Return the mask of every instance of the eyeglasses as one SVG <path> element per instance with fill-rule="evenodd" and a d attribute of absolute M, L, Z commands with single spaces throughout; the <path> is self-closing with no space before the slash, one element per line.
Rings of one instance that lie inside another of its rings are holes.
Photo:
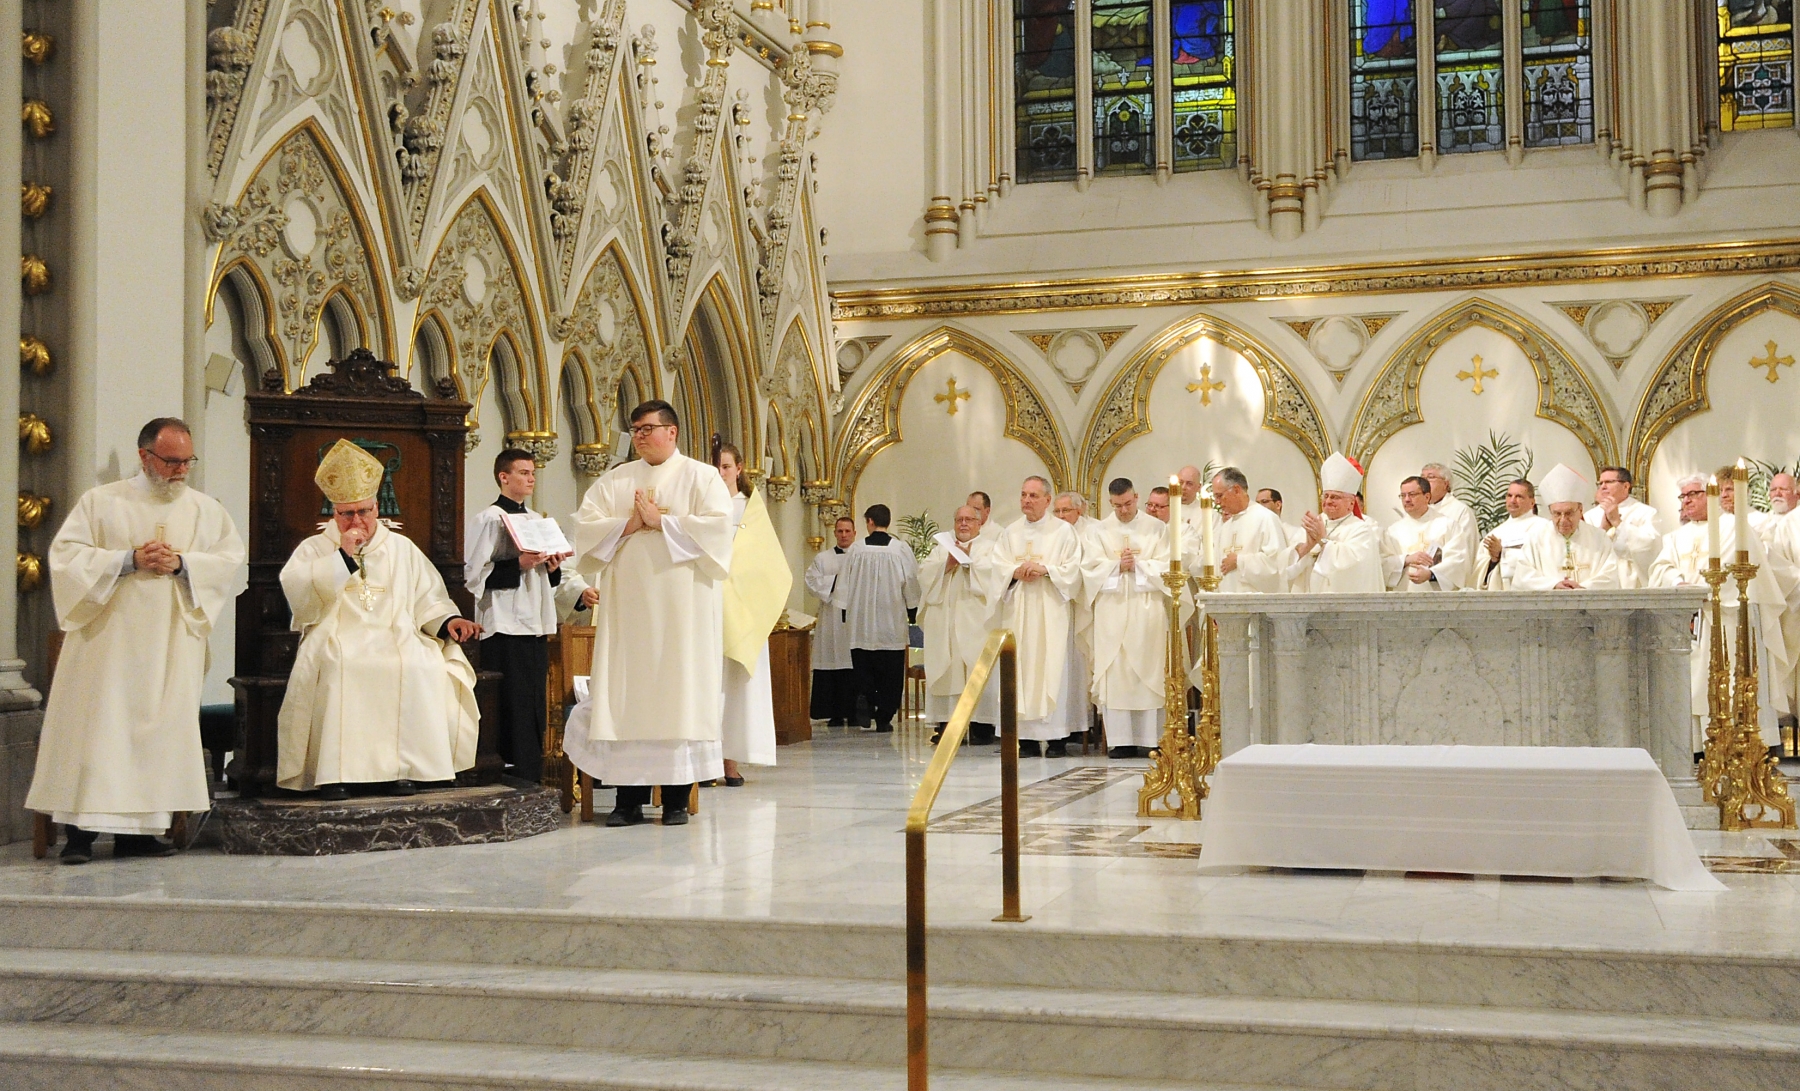
<path fill-rule="evenodd" d="M 1705 490 L 1692 490 L 1684 491 L 1678 494 L 1679 498 L 1683 500 L 1694 497 L 1701 497 L 1706 495 Z"/>
<path fill-rule="evenodd" d="M 635 438 L 640 438 L 645 437 L 658 428 L 670 427 L 671 428 L 676 426 L 669 424 L 648 424 L 644 425 L 634 425 L 630 427 L 629 432 Z"/>
<path fill-rule="evenodd" d="M 146 453 L 171 468 L 191 467 L 200 461 L 198 456 L 189 457 L 184 459 L 172 459 L 164 457 L 149 449 L 141 449 Z"/>

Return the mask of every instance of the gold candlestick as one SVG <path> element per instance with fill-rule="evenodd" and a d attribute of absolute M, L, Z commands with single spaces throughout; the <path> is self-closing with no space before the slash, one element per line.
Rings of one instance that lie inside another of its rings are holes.
<path fill-rule="evenodd" d="M 1758 715 L 1758 669 L 1755 657 L 1755 640 L 1751 630 L 1749 584 L 1759 567 L 1750 563 L 1748 549 L 1739 549 L 1729 572 L 1737 582 L 1738 596 L 1736 659 L 1732 672 L 1731 715 L 1716 791 L 1723 831 L 1737 831 L 1749 828 L 1797 828 L 1794 802 L 1788 795 L 1786 781 L 1761 737 Z"/>
<path fill-rule="evenodd" d="M 1200 764 L 1202 743 L 1190 736 L 1187 720 L 1189 684 L 1185 637 L 1180 622 L 1180 599 L 1188 579 L 1177 556 L 1163 578 L 1169 593 L 1167 607 L 1167 649 L 1165 683 L 1165 724 L 1159 747 L 1152 754 L 1152 765 L 1144 775 L 1144 785 L 1139 789 L 1139 817 L 1172 817 L 1196 821 L 1200 816 L 1200 801 L 1208 794 Z M 1217 572 L 1209 566 L 1203 572 L 1217 587 Z M 1171 806 L 1169 795 L 1178 795 L 1179 802 Z"/>
<path fill-rule="evenodd" d="M 1700 573 L 1710 588 L 1708 603 L 1710 611 L 1709 627 L 1708 712 L 1703 755 L 1697 774 L 1705 802 L 1718 803 L 1717 788 L 1725 766 L 1725 753 L 1731 737 L 1733 720 L 1731 670 L 1725 643 L 1725 630 L 1722 614 L 1721 587 L 1728 575 L 1714 556 Z"/>

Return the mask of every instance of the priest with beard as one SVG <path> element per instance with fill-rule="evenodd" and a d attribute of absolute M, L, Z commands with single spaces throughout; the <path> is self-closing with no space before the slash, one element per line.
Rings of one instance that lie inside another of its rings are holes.
<path fill-rule="evenodd" d="M 57 622 L 66 635 L 43 722 L 26 808 L 49 815 L 65 828 L 64 864 L 88 863 L 98 833 L 112 833 L 114 857 L 165 856 L 174 849 L 155 837 L 169 828 L 175 812 L 203 812 L 211 807 L 198 722 L 209 635 L 224 610 L 245 586 L 245 547 L 221 503 L 186 486 L 194 455 L 190 428 L 179 419 L 163 416 L 147 423 L 137 436 L 141 474 L 91 489 L 80 498 L 50 544 L 48 559 Z"/>
<path fill-rule="evenodd" d="M 643 824 L 652 786 L 662 786 L 662 825 L 687 824 L 687 803 L 696 782 L 723 776 L 722 712 L 724 587 L 730 571 L 735 524 L 730 494 L 717 469 L 679 453 L 679 419 L 669 403 L 654 399 L 631 410 L 631 442 L 639 458 L 609 471 L 590 487 L 575 518 L 576 568 L 600 591 L 588 698 L 570 713 L 563 748 L 577 768 L 618 789 L 614 809 L 605 821 L 610 828 Z"/>
<path fill-rule="evenodd" d="M 1166 604 L 1170 592 L 1162 577 L 1169 567 L 1168 527 L 1139 509 L 1132 481 L 1117 477 L 1107 487 L 1113 514 L 1099 523 L 1082 565 L 1085 598 L 1091 603 L 1093 659 L 1092 697 L 1101 712 L 1111 759 L 1142 756 L 1158 745 L 1164 720 L 1168 624 Z"/>
<path fill-rule="evenodd" d="M 968 676 L 984 649 L 994 605 L 988 596 L 988 586 L 976 576 L 978 562 L 991 546 L 992 538 L 982 538 L 980 516 L 974 507 L 966 505 L 956 510 L 952 531 L 938 534 L 933 549 L 919 568 L 920 602 L 917 618 L 924 637 L 925 717 L 937 725 L 933 737 L 934 744 L 947 725 L 965 688 Z M 970 722 L 969 740 L 973 745 L 993 744 L 999 716 L 999 673 L 996 669 L 981 694 Z"/>
<path fill-rule="evenodd" d="M 1033 474 L 1022 483 L 1020 502 L 1023 516 L 1005 529 L 978 565 L 979 575 L 988 585 L 988 594 L 997 601 L 996 627 L 1013 630 L 1017 640 L 1020 753 L 1024 756 L 1046 756 L 1062 756 L 1067 735 L 1086 729 L 1085 702 L 1074 708 L 1068 697 L 1069 646 L 1074 602 L 1080 595 L 1082 547 L 1074 527 L 1050 514 L 1052 488 L 1045 478 Z"/>
<path fill-rule="evenodd" d="M 1515 569 L 1531 530 L 1544 522 L 1544 518 L 1536 513 L 1536 489 L 1528 479 L 1520 478 L 1508 484 L 1505 502 L 1509 517 L 1491 530 L 1482 542 L 1481 569 L 1477 584 L 1483 590 L 1514 590 Z"/>
<path fill-rule="evenodd" d="M 1560 463 L 1542 480 L 1541 491 L 1550 511 L 1550 519 L 1531 528 L 1514 571 L 1512 587 L 1521 591 L 1618 589 L 1620 585 L 1619 564 L 1612 541 L 1602 530 L 1583 520 L 1584 500 L 1594 492 L 1582 476 Z"/>
<path fill-rule="evenodd" d="M 377 498 L 384 472 L 382 463 L 352 442 L 340 438 L 321 461 L 314 480 L 333 508 L 332 519 L 320 533 L 299 543 L 279 577 L 301 640 L 278 718 L 277 785 L 290 790 L 318 789 L 321 800 L 345 800 L 352 784 L 389 784 L 391 795 L 412 796 L 420 783 L 447 782 L 475 764 L 479 716 L 474 692 L 475 674 L 459 645 L 481 635 L 480 625 L 459 616 L 439 572 L 414 542 L 379 522 Z"/>
<path fill-rule="evenodd" d="M 1385 590 L 1381 553 L 1381 535 L 1375 524 L 1360 513 L 1359 493 L 1364 476 L 1360 468 L 1348 458 L 1335 451 L 1323 464 L 1320 472 L 1322 513 L 1306 512 L 1301 521 L 1306 537 L 1294 550 L 1295 559 L 1285 573 L 1293 593 L 1378 593 Z"/>

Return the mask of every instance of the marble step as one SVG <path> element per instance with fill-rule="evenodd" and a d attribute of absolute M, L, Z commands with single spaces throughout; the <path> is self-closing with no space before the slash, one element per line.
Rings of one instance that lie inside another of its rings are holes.
<path fill-rule="evenodd" d="M 154 1028 L 189 1033 L 225 1028 L 257 1034 L 349 1036 L 680 1055 L 887 1067 L 905 1064 L 904 990 L 899 984 L 788 977 L 86 952 L 0 951 L 0 1022 Z M 1800 1023 L 1346 1001 L 1035 989 L 940 986 L 932 990 L 931 1057 L 949 1068 L 1059 1076 L 1184 1081 L 1219 1074 L 1261 1085 L 1406 1091 L 1425 1086 L 1462 1089 L 1531 1087 L 1550 1071 L 1566 1086 L 1695 1087 L 1731 1091 L 1800 1086 Z"/>
<path fill-rule="evenodd" d="M 430 1091 L 451 1086 L 462 1091 L 518 1091 L 521 1087 L 590 1091 L 904 1091 L 904 1069 L 796 1062 L 782 1062 L 346 1037 L 171 1032 L 131 1028 L 0 1024 L 0 1086 L 10 1091 L 63 1091 L 102 1088 L 142 1091 Z M 1275 1091 L 1238 1085 L 1076 1079 L 937 1069 L 930 1078 L 934 1091 Z"/>
<path fill-rule="evenodd" d="M 1800 960 L 1771 956 L 1561 946 L 1552 938 L 1530 947 L 1269 936 L 1182 936 L 1077 932 L 997 924 L 931 930 L 929 965 L 933 985 L 1070 988 L 1208 996 L 1282 997 L 1781 1020 L 1800 1010 Z M 613 918 L 538 911 L 360 908 L 0 897 L 0 946 L 20 948 L 312 958 L 665 972 L 707 972 L 900 982 L 904 975 L 904 932 L 896 925 L 688 918 Z"/>

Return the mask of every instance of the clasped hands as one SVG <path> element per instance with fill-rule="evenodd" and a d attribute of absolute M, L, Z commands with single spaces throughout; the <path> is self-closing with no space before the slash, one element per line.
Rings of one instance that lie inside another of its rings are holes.
<path fill-rule="evenodd" d="M 133 551 L 133 560 L 136 570 L 157 575 L 172 575 L 181 569 L 181 555 L 167 542 L 151 540 Z"/>
<path fill-rule="evenodd" d="M 633 510 L 623 532 L 626 536 L 641 531 L 661 532 L 662 528 L 662 516 L 654 501 L 647 496 L 643 490 L 638 490 L 634 492 Z"/>
<path fill-rule="evenodd" d="M 1047 570 L 1044 565 L 1036 561 L 1028 560 L 1018 565 L 1015 569 L 1013 575 L 1014 579 L 1021 582 L 1030 582 L 1047 575 Z"/>

